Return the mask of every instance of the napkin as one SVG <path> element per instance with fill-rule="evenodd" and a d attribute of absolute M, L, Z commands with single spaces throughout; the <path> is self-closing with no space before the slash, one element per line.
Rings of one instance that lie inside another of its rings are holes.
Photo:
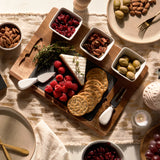
<path fill-rule="evenodd" d="M 42 119 L 36 126 L 34 132 L 35 130 L 36 144 L 36 149 L 34 154 L 32 160 L 69 160 L 69 154 L 66 149 L 62 142 L 60 140 L 56 135 L 48 126 Z"/>

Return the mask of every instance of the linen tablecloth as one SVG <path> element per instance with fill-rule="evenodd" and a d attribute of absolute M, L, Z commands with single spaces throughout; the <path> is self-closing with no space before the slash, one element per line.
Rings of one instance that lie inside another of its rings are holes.
<path fill-rule="evenodd" d="M 46 16 L 46 14 L 41 15 L 39 14 L 0 14 L 0 23 L 8 21 L 15 23 L 21 28 L 23 36 L 22 44 L 21 45 L 21 49 L 13 53 L 0 51 L 0 72 L 4 79 L 8 87 L 6 91 L 0 92 L 0 106 L 8 107 L 12 107 L 23 114 L 30 122 L 32 125 L 34 127 L 40 119 L 44 119 L 47 124 L 65 145 L 83 145 L 88 143 L 94 140 L 101 139 L 96 133 L 87 127 L 81 124 L 70 117 L 66 115 L 54 106 L 44 98 L 39 95 L 35 93 L 30 89 L 23 91 L 18 90 L 17 86 L 17 82 L 14 78 L 9 76 L 9 71 L 12 66 L 22 51 L 30 40 L 34 33 L 38 28 Z M 152 122 L 151 127 L 158 122 L 159 118 L 159 113 L 151 110 L 144 105 L 142 97 L 143 89 L 151 82 L 157 80 L 157 71 L 160 66 L 160 42 L 148 45 L 137 45 L 123 41 L 115 35 L 107 26 L 107 19 L 106 15 L 94 15 L 96 14 L 86 15 L 84 13 L 80 15 L 84 18 L 84 24 L 90 27 L 94 26 L 113 36 L 116 41 L 116 45 L 120 47 L 128 47 L 136 51 L 145 58 L 148 66 L 148 75 L 132 97 L 126 107 L 119 120 L 111 130 L 108 135 L 104 138 L 120 144 L 131 143 L 139 143 L 142 135 L 137 134 L 133 132 L 131 121 L 131 117 L 133 113 L 137 109 L 145 109 L 149 111 L 153 118 Z"/>

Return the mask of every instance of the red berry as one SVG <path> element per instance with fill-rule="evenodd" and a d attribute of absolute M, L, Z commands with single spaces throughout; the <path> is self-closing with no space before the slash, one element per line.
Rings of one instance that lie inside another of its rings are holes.
<path fill-rule="evenodd" d="M 60 74 L 64 74 L 66 70 L 65 71 L 65 67 L 61 66 L 63 67 L 60 67 L 59 66 L 58 71 Z"/>
<path fill-rule="evenodd" d="M 68 89 L 72 88 L 72 82 L 71 81 L 67 81 L 66 80 L 65 85 Z"/>
<path fill-rule="evenodd" d="M 58 69 L 58 68 L 62 66 L 62 62 L 58 60 L 57 59 L 54 63 L 54 67 Z"/>
<path fill-rule="evenodd" d="M 71 90 L 69 90 L 67 94 L 68 94 L 69 97 L 73 97 L 71 96 L 75 95 L 75 91 Z"/>
<path fill-rule="evenodd" d="M 62 90 L 62 86 L 58 84 L 54 86 L 56 87 L 54 88 L 56 92 L 61 92 Z"/>
<path fill-rule="evenodd" d="M 50 85 L 54 88 L 56 84 L 58 84 L 56 80 L 54 80 L 50 82 Z"/>
<path fill-rule="evenodd" d="M 79 90 L 78 89 L 78 84 L 76 83 L 72 83 L 72 84 L 71 88 L 75 91 Z"/>
<path fill-rule="evenodd" d="M 67 93 L 68 92 L 68 88 L 64 85 L 62 87 L 62 91 L 63 93 Z"/>
<path fill-rule="evenodd" d="M 54 90 L 53 93 L 53 94 L 55 98 L 59 98 L 62 94 L 62 93 Z"/>
<path fill-rule="evenodd" d="M 53 91 L 53 89 L 51 85 L 47 85 L 45 88 L 45 91 L 48 93 L 52 93 Z"/>
<path fill-rule="evenodd" d="M 63 75 L 62 74 L 58 74 L 56 77 L 57 82 L 58 81 L 62 81 L 63 79 Z"/>
<path fill-rule="evenodd" d="M 67 95 L 64 93 L 62 93 L 62 95 L 59 99 L 60 101 L 65 102 L 67 101 Z"/>
<path fill-rule="evenodd" d="M 59 85 L 64 86 L 65 85 L 65 81 L 61 81 L 60 80 Z"/>
<path fill-rule="evenodd" d="M 73 81 L 73 77 L 69 75 L 67 75 L 63 78 L 67 81 Z"/>

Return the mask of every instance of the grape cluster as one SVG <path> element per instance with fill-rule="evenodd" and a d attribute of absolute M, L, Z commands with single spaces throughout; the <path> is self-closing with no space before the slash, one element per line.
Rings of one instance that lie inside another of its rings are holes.
<path fill-rule="evenodd" d="M 153 139 L 149 142 L 148 149 L 145 154 L 146 159 L 149 160 L 160 160 L 160 133 L 157 133 L 153 135 Z"/>

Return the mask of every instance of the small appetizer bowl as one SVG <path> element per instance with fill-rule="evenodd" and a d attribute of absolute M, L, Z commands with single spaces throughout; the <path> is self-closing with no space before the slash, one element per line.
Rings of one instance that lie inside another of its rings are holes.
<path fill-rule="evenodd" d="M 0 49 L 4 50 L 5 51 L 10 51 L 15 49 L 19 47 L 17 46 L 20 46 L 22 39 L 22 33 L 20 29 L 16 24 L 10 22 L 6 22 L 1 24 L 0 25 Z"/>
<path fill-rule="evenodd" d="M 95 159 L 91 157 L 96 157 L 98 159 L 102 159 L 102 157 L 105 159 L 110 158 L 112 157 L 113 159 L 124 160 L 125 157 L 123 152 L 121 148 L 116 144 L 110 141 L 106 140 L 96 140 L 98 141 L 94 141 L 87 145 L 82 151 L 81 160 L 86 160 Z"/>
<path fill-rule="evenodd" d="M 58 10 L 58 11 L 52 19 L 49 25 L 49 27 L 50 29 L 61 37 L 65 39 L 70 41 L 70 40 L 74 39 L 73 38 L 76 34 L 80 28 L 82 24 L 82 18 L 78 15 L 76 13 L 72 12 L 69 10 L 65 8 L 62 8 Z"/>
<path fill-rule="evenodd" d="M 80 44 L 80 48 L 88 55 L 92 58 L 98 61 L 102 61 L 106 56 L 108 54 L 114 43 L 115 42 L 114 39 L 102 31 L 97 28 L 93 28 L 95 27 L 91 28 L 90 30 L 81 42 Z"/>
<path fill-rule="evenodd" d="M 136 52 L 126 47 L 125 47 L 121 49 L 121 50 L 113 62 L 111 67 L 113 71 L 114 71 L 119 75 L 126 79 L 127 80 L 131 82 L 134 82 L 139 76 L 143 70 L 146 64 L 146 63 L 145 59 Z"/>

